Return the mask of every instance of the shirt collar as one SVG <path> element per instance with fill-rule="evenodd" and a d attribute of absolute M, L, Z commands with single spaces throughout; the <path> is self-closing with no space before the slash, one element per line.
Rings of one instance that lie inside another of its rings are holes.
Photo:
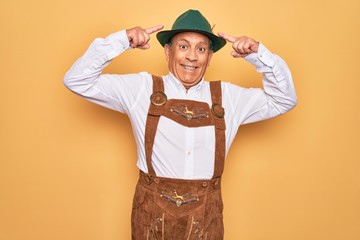
<path fill-rule="evenodd" d="M 171 84 L 173 86 L 180 91 L 199 91 L 201 88 L 204 82 L 204 78 L 201 79 L 199 83 L 194 86 L 193 86 L 187 90 L 186 89 L 180 81 L 170 72 L 169 73 L 167 76 L 167 78 Z"/>

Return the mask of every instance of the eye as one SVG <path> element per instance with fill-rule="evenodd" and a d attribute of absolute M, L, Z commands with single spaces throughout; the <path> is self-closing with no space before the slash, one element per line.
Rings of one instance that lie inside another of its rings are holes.
<path fill-rule="evenodd" d="M 207 49 L 204 47 L 199 47 L 198 50 L 200 53 L 205 53 Z"/>
<path fill-rule="evenodd" d="M 180 44 L 179 47 L 181 50 L 186 50 L 187 48 L 187 46 L 183 44 Z"/>

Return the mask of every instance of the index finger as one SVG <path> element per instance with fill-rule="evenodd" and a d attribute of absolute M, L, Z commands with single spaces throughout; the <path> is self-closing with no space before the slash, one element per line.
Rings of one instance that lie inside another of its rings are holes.
<path fill-rule="evenodd" d="M 160 30 L 165 26 L 162 25 L 159 25 L 151 27 L 145 29 L 146 33 L 151 34 Z"/>
<path fill-rule="evenodd" d="M 230 35 L 223 33 L 219 32 L 218 34 L 221 38 L 225 39 L 225 40 L 230 42 L 233 43 L 237 40 L 236 38 Z"/>

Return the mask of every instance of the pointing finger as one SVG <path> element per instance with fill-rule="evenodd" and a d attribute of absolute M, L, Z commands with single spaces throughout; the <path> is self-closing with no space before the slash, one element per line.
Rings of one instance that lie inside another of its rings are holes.
<path fill-rule="evenodd" d="M 165 26 L 161 25 L 158 25 L 156 26 L 150 27 L 145 29 L 145 30 L 147 34 L 151 34 L 160 30 Z"/>
<path fill-rule="evenodd" d="M 230 35 L 228 35 L 224 33 L 219 32 L 218 35 L 222 38 L 229 42 L 234 43 L 237 39 L 234 37 Z"/>

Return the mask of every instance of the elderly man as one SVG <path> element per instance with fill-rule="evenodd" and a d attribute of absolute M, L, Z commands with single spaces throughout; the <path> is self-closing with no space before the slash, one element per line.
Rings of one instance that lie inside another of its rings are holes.
<path fill-rule="evenodd" d="M 297 101 L 290 71 L 283 60 L 269 51 L 260 43 L 248 37 L 235 37 L 222 33 L 214 35 L 208 22 L 198 10 L 189 10 L 177 18 L 171 30 L 158 32 L 163 25 L 147 28 L 136 27 L 114 33 L 103 39 L 96 39 L 82 57 L 76 61 L 65 77 L 65 85 L 72 91 L 93 102 L 128 115 L 131 122 L 137 146 L 138 158 L 137 165 L 140 170 L 140 175 L 134 197 L 132 215 L 132 239 L 223 239 L 224 234 L 222 217 L 221 180 L 225 157 L 240 125 L 272 118 L 288 111 L 296 105 Z M 246 89 L 230 83 L 217 81 L 209 82 L 204 80 L 204 75 L 214 53 L 223 47 L 228 42 L 232 43 L 233 50 L 232 57 L 243 58 L 256 67 L 257 71 L 263 73 L 263 89 Z M 116 57 L 125 51 L 136 48 L 148 50 L 150 37 L 156 31 L 158 40 L 164 49 L 169 71 L 167 76 L 157 77 L 145 72 L 129 74 L 101 74 L 102 70 Z"/>

